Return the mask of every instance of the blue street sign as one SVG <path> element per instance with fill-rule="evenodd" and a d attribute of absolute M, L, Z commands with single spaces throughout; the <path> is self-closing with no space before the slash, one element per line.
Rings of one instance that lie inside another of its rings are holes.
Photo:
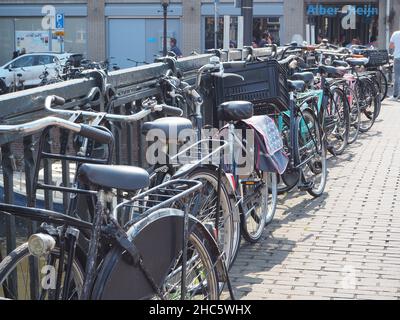
<path fill-rule="evenodd" d="M 56 27 L 56 29 L 64 29 L 64 14 L 60 13 L 58 13 L 57 12 L 55 21 Z"/>

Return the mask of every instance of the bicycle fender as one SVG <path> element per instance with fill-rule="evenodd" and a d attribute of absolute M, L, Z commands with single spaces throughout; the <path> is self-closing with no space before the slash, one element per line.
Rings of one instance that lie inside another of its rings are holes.
<path fill-rule="evenodd" d="M 128 238 L 135 244 L 143 260 L 143 263 L 147 273 L 151 275 L 153 282 L 160 287 L 168 273 L 177 256 L 182 249 L 183 239 L 183 234 L 184 212 L 176 209 L 162 209 L 151 214 L 135 224 L 127 231 Z M 141 269 L 126 262 L 124 258 L 125 250 L 119 246 L 114 246 L 107 254 L 104 259 L 93 288 L 91 299 L 98 300 L 109 299 L 129 300 L 148 299 L 154 296 L 154 291 L 151 285 L 144 275 Z M 189 231 L 196 227 L 196 234 L 203 236 L 203 244 L 206 244 L 208 249 L 212 256 L 217 276 L 224 275 L 223 270 L 224 267 L 222 259 L 218 259 L 221 255 L 214 239 L 207 229 L 194 216 L 189 216 Z"/>

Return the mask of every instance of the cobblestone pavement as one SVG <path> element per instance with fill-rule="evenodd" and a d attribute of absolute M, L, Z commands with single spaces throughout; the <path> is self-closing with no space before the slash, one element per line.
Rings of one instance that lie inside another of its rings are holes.
<path fill-rule="evenodd" d="M 362 135 L 356 143 L 349 147 L 344 156 L 329 159 L 329 175 L 325 196 L 314 200 L 309 195 L 294 193 L 281 197 L 275 221 L 267 228 L 263 240 L 257 245 L 242 244 L 241 252 L 230 272 L 237 298 L 247 299 L 400 299 L 400 107 L 400 103 L 383 103 L 381 117 L 370 132 Z"/>

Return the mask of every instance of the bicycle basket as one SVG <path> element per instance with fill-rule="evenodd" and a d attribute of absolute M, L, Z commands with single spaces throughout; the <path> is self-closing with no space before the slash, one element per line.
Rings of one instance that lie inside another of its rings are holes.
<path fill-rule="evenodd" d="M 389 63 L 389 54 L 387 50 L 382 50 L 367 49 L 363 50 L 357 50 L 357 54 L 361 54 L 366 57 L 369 58 L 369 63 L 365 67 L 370 68 L 382 66 L 388 63 Z"/>
<path fill-rule="evenodd" d="M 270 107 L 271 111 L 274 107 L 282 111 L 287 110 L 290 99 L 287 84 L 287 75 L 276 60 L 268 60 L 270 61 L 257 62 L 247 65 L 246 68 L 228 68 L 224 71 L 228 73 L 234 73 L 244 77 L 244 81 L 238 78 L 229 77 L 216 79 L 216 99 L 217 105 L 229 101 L 247 101 L 252 102 L 255 106 L 255 113 L 260 113 L 256 110 L 260 108 Z"/>

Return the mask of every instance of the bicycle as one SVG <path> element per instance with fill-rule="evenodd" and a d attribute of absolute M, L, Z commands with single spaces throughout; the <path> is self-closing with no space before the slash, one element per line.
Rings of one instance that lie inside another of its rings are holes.
<path fill-rule="evenodd" d="M 229 237 L 231 249 L 225 243 L 224 247 L 228 257 L 231 265 L 237 255 L 241 233 L 247 241 L 253 243 L 259 241 L 266 225 L 270 224 L 275 214 L 277 202 L 277 177 L 275 173 L 267 173 L 263 174 L 256 170 L 245 177 L 238 178 L 234 173 L 226 171 L 221 174 L 216 167 L 209 166 L 200 168 L 189 177 L 193 179 L 200 179 L 204 183 L 213 184 L 214 193 L 218 192 L 217 186 L 221 185 L 221 203 L 223 207 L 220 215 L 225 223 L 224 230 L 231 229 Z M 199 69 L 194 84 L 190 85 L 175 76 L 167 75 L 161 80 L 162 85 L 169 96 L 174 99 L 176 104 L 185 110 L 192 122 L 196 132 L 197 139 L 201 139 L 204 122 L 202 114 L 204 99 L 199 92 L 204 74 L 207 74 L 213 78 L 236 78 L 244 80 L 240 75 L 225 72 L 225 68 L 231 68 L 235 67 L 242 68 L 246 66 L 246 62 L 231 62 L 221 63 L 217 56 L 210 59 L 210 63 L 205 65 Z M 248 187 L 253 182 L 253 190 L 242 188 L 246 179 Z M 236 147 L 246 149 L 238 137 Z M 263 199 L 258 202 L 254 201 L 250 206 L 252 198 Z M 232 189 L 231 180 L 237 180 Z M 253 193 L 253 197 L 249 197 L 245 194 Z M 232 154 L 233 148 L 231 144 L 230 149 Z"/>
<path fill-rule="evenodd" d="M 227 276 L 222 259 L 214 239 L 205 227 L 186 211 L 171 209 L 175 203 L 201 189 L 201 183 L 188 180 L 173 180 L 135 196 L 130 202 L 121 204 L 122 206 L 131 205 L 144 214 L 141 218 L 123 227 L 117 221 L 115 213 L 111 214 L 107 205 L 114 196 L 111 190 L 115 188 L 127 191 L 133 191 L 149 187 L 149 177 L 146 171 L 140 168 L 83 163 L 88 159 L 68 156 L 67 158 L 81 163 L 78 170 L 79 181 L 91 188 L 83 189 L 60 187 L 39 183 L 35 186 L 42 189 L 85 194 L 90 198 L 92 205 L 93 224 L 67 215 L 51 211 L 0 204 L 0 210 L 6 213 L 40 222 L 44 222 L 36 234 L 32 235 L 27 243 L 18 248 L 0 263 L 0 285 L 6 298 L 19 298 L 19 293 L 26 293 L 30 299 L 94 299 L 185 298 L 193 296 L 214 299 L 218 298 L 218 281 Z M 113 140 L 112 135 L 104 130 L 52 117 L 49 117 L 26 124 L 14 126 L 0 126 L 0 131 L 9 133 L 15 131 L 26 133 L 33 133 L 54 126 L 63 128 L 108 145 L 112 148 Z M 38 286 L 39 267 L 41 262 L 54 271 L 54 287 Z M 81 236 L 89 237 L 90 241 L 86 259 L 82 260 L 82 252 L 78 255 L 77 239 Z M 29 281 L 24 292 L 18 285 L 18 277 L 12 277 L 15 273 L 22 270 L 24 266 L 29 268 L 25 272 Z M 163 197 L 164 201 L 153 201 L 149 196 Z M 160 244 L 155 248 L 147 248 L 154 240 Z M 46 153 L 46 156 L 59 159 L 63 157 Z M 53 101 L 62 105 L 63 101 L 53 97 Z M 167 282 L 178 279 L 178 285 Z M 184 232 L 177 233 L 179 226 Z M 39 260 L 42 255 L 47 257 L 43 260 Z M 130 284 L 122 287 L 121 283 Z M 197 270 L 202 266 L 205 270 Z"/>

